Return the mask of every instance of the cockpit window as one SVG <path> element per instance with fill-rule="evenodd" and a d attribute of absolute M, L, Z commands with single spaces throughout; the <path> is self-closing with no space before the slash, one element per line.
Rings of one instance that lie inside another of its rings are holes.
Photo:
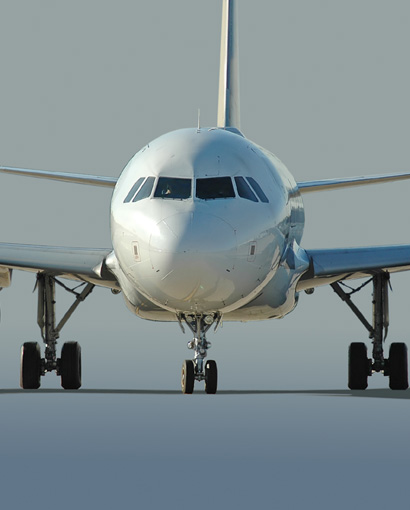
<path fill-rule="evenodd" d="M 140 187 L 145 178 L 146 177 L 140 177 L 133 186 L 124 200 L 124 203 L 126 203 L 130 202 L 133 197 Z"/>
<path fill-rule="evenodd" d="M 154 177 L 148 177 L 145 181 L 132 201 L 136 202 L 149 197 L 151 194 L 155 179 Z"/>
<path fill-rule="evenodd" d="M 250 200 L 254 202 L 258 202 L 258 200 L 253 192 L 248 184 L 243 177 L 234 177 L 237 188 L 238 193 L 240 197 L 246 199 Z"/>
<path fill-rule="evenodd" d="M 261 201 L 261 202 L 268 203 L 269 201 L 267 197 L 260 186 L 255 180 L 255 179 L 251 177 L 246 177 L 247 180 Z"/>
<path fill-rule="evenodd" d="M 230 177 L 218 177 L 216 178 L 209 178 L 197 179 L 196 184 L 196 197 L 202 199 L 206 200 L 213 199 L 230 198 L 234 198 L 235 194 L 232 182 Z"/>
<path fill-rule="evenodd" d="M 154 198 L 173 199 L 186 199 L 191 197 L 191 179 L 176 178 L 164 177 L 160 177 L 158 180 L 157 186 L 154 194 Z"/>

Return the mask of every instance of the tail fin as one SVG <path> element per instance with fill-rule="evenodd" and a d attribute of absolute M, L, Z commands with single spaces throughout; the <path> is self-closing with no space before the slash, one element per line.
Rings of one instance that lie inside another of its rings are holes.
<path fill-rule="evenodd" d="M 217 127 L 240 129 L 240 110 L 239 87 L 239 66 L 238 43 L 237 16 L 237 7 L 236 0 L 223 0 L 222 25 L 220 63 L 218 111 Z"/>

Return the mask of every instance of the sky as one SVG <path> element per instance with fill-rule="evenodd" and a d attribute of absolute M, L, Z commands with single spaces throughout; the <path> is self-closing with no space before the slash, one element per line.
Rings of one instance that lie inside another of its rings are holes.
<path fill-rule="evenodd" d="M 397 494 L 410 453 L 407 444 L 408 398 L 390 398 L 384 376 L 370 378 L 368 395 L 356 399 L 346 390 L 347 350 L 350 341 L 366 341 L 366 331 L 329 288 L 318 289 L 311 297 L 302 293 L 297 309 L 283 320 L 249 324 L 227 324 L 211 339 L 210 357 L 218 361 L 221 394 L 210 400 L 200 392 L 189 397 L 179 395 L 180 366 L 189 353 L 185 338 L 176 324 L 155 324 L 137 319 L 125 308 L 122 297 L 97 288 L 64 328 L 61 341 L 79 340 L 83 354 L 83 389 L 77 394 L 62 392 L 53 373 L 42 379 L 43 392 L 36 394 L 18 392 L 20 344 L 39 340 L 33 275 L 14 272 L 12 287 L 0 292 L 0 391 L 4 419 L 0 429 L 0 465 L 7 473 L 8 487 L 1 497 L 13 509 L 29 498 L 19 490 L 21 476 L 27 475 L 32 494 L 44 487 L 46 472 L 56 496 L 64 489 L 64 478 L 75 477 L 80 508 L 98 502 L 100 508 L 133 502 L 154 508 L 161 503 L 179 504 L 198 496 L 198 479 L 201 487 L 199 507 L 232 501 L 237 508 L 249 508 L 251 501 L 287 509 L 302 503 L 313 508 L 339 508 L 365 497 L 364 486 L 371 487 L 380 471 L 387 470 L 386 484 Z M 171 130 L 196 125 L 199 107 L 203 127 L 216 124 L 221 0 L 96 1 L 1 0 L 0 5 L 0 164 L 17 167 L 118 176 L 132 155 L 151 140 Z M 408 62 L 410 7 L 407 1 L 239 0 L 242 131 L 247 137 L 278 155 L 298 181 L 409 170 L 408 145 L 410 109 L 410 73 Z M 2 175 L 0 179 L 0 240 L 6 242 L 95 247 L 110 247 L 109 190 Z M 311 248 L 410 243 L 409 183 L 405 182 L 305 196 L 306 224 L 302 247 Z M 407 296 L 410 274 L 392 276 L 389 342 L 408 340 Z M 357 302 L 370 314 L 371 298 L 365 290 Z M 57 310 L 62 314 L 71 301 L 58 295 Z M 61 508 L 78 500 L 68 493 Z M 374 505 L 387 503 L 381 494 Z"/>

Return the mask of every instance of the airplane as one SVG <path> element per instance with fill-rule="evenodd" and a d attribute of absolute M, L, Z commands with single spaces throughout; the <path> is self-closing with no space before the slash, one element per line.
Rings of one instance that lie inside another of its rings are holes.
<path fill-rule="evenodd" d="M 80 389 L 82 381 L 80 344 L 65 341 L 58 358 L 56 345 L 62 329 L 78 306 L 89 296 L 95 286 L 105 287 L 115 294 L 122 293 L 127 306 L 138 317 L 153 321 L 173 322 L 192 333 L 193 339 L 187 345 L 194 355 L 182 363 L 181 387 L 183 394 L 193 394 L 195 383 L 204 381 L 206 394 L 216 394 L 218 384 L 217 362 L 206 359 L 210 344 L 206 335 L 211 328 L 217 330 L 223 321 L 258 321 L 284 317 L 295 309 L 301 292 L 312 293 L 317 286 L 329 285 L 366 328 L 372 341 L 371 358 L 363 341 L 350 344 L 348 358 L 348 387 L 353 390 L 366 390 L 369 376 L 377 372 L 388 376 L 391 390 L 408 389 L 407 347 L 405 343 L 393 342 L 387 358 L 383 355 L 389 322 L 388 299 L 390 273 L 410 270 L 410 245 L 328 249 L 304 249 L 301 244 L 304 227 L 304 208 L 302 198 L 304 194 L 410 179 L 410 173 L 402 173 L 297 182 L 281 161 L 272 153 L 246 138 L 241 129 L 240 112 L 237 0 L 223 0 L 217 126 L 179 129 L 159 137 L 139 150 L 117 178 L 0 166 L 1 173 L 113 188 L 110 212 L 112 246 L 104 249 L 0 243 L 0 288 L 10 287 L 13 269 L 35 272 L 38 297 L 38 321 L 44 346 L 44 356 L 38 342 L 25 342 L 21 348 L 20 384 L 23 389 L 37 390 L 45 373 L 56 372 L 61 378 L 61 386 L 67 390 Z M 366 278 L 373 284 L 373 321 L 369 322 L 353 302 L 343 281 Z M 57 324 L 55 309 L 57 284 L 74 293 L 76 300 Z M 61 279 L 81 282 L 82 288 L 72 291 Z"/>

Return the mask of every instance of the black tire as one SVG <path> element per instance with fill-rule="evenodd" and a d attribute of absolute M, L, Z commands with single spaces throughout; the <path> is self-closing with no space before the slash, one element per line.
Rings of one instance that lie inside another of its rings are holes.
<path fill-rule="evenodd" d="M 217 366 L 216 362 L 213 360 L 208 360 L 205 365 L 205 392 L 208 394 L 215 394 L 217 391 L 217 383 L 218 379 Z"/>
<path fill-rule="evenodd" d="M 392 343 L 390 347 L 389 354 L 388 370 L 389 376 L 389 387 L 393 390 L 405 390 L 409 388 L 408 379 L 408 362 L 407 347 L 405 343 Z"/>
<path fill-rule="evenodd" d="M 195 376 L 194 371 L 194 364 L 192 360 L 185 360 L 183 363 L 181 375 L 181 386 L 183 394 L 192 394 L 194 389 Z"/>
<path fill-rule="evenodd" d="M 61 386 L 67 390 L 78 390 L 81 386 L 81 346 L 76 342 L 67 342 L 63 344 L 61 355 L 60 364 Z"/>
<path fill-rule="evenodd" d="M 21 351 L 20 376 L 20 385 L 22 389 L 37 389 L 40 387 L 41 369 L 41 356 L 39 343 L 33 342 L 27 342 L 23 344 Z"/>
<path fill-rule="evenodd" d="M 348 366 L 348 387 L 352 390 L 365 390 L 368 385 L 369 365 L 369 361 L 367 357 L 367 348 L 365 344 L 360 342 L 355 342 L 349 345 Z"/>

